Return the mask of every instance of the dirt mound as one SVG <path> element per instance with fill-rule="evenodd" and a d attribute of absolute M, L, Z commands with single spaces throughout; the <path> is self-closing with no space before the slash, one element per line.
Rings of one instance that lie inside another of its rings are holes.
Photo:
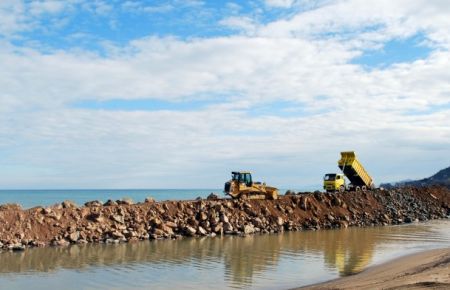
<path fill-rule="evenodd" d="M 285 231 L 313 230 L 360 226 L 399 224 L 447 217 L 450 213 L 450 191 L 442 187 L 411 188 L 388 190 L 376 190 L 363 193 L 348 192 L 331 194 L 321 193 L 304 193 L 282 196 L 277 200 L 246 200 L 214 199 L 190 201 L 175 201 L 155 202 L 150 198 L 146 198 L 147 202 L 134 204 L 131 200 L 111 201 L 103 204 L 98 201 L 91 201 L 80 207 L 69 201 L 47 208 L 39 207 L 23 210 L 17 205 L 0 205 L 0 249 L 9 250 L 22 250 L 28 247 L 51 245 L 64 246 L 73 243 L 116 243 L 150 239 L 179 238 L 185 236 L 212 236 L 228 234 L 241 235 L 260 233 L 275 233 Z"/>

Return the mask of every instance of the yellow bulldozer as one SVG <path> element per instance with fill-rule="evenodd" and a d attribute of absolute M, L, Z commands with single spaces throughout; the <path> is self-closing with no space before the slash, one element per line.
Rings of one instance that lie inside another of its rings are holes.
<path fill-rule="evenodd" d="M 274 200 L 278 198 L 278 189 L 274 187 L 268 186 L 264 183 L 258 182 L 253 182 L 251 173 L 246 171 L 233 171 L 231 180 L 225 183 L 224 190 L 225 193 L 233 198 L 254 199 L 272 199 Z"/>

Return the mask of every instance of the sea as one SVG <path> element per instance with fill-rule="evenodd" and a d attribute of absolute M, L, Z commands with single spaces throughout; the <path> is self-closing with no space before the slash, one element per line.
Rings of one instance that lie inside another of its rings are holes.
<path fill-rule="evenodd" d="M 221 189 L 73 189 L 27 190 L 0 190 L 0 204 L 14 203 L 19 204 L 24 208 L 29 208 L 37 206 L 49 206 L 66 200 L 70 200 L 81 206 L 88 201 L 97 200 L 104 202 L 108 200 L 120 200 L 124 198 L 130 198 L 135 202 L 143 202 L 148 197 L 153 197 L 156 201 L 173 200 L 192 200 L 198 197 L 206 198 L 209 194 L 214 193 L 220 196 L 224 195 Z"/>
<path fill-rule="evenodd" d="M 193 200 L 199 197 L 206 198 L 209 194 L 213 193 L 221 197 L 225 197 L 222 189 L 56 189 L 33 189 L 29 190 L 21 189 L 19 190 L 0 190 L 0 204 L 14 203 L 19 204 L 25 209 L 40 206 L 50 206 L 66 200 L 70 200 L 74 202 L 78 205 L 82 205 L 88 201 L 97 200 L 104 202 L 108 200 L 120 200 L 124 198 L 130 198 L 135 202 L 143 202 L 148 197 L 153 197 L 156 201 L 173 200 Z M 308 191 L 312 188 L 303 188 L 301 189 L 292 189 L 295 191 Z M 280 194 L 284 194 L 288 189 L 280 189 Z"/>

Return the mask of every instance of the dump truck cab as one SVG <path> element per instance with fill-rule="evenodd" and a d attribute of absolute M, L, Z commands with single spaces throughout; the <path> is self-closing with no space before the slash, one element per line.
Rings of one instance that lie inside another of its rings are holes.
<path fill-rule="evenodd" d="M 231 180 L 225 183 L 224 190 L 225 194 L 229 195 L 234 198 L 264 199 L 277 199 L 278 195 L 278 189 L 273 187 L 268 186 L 264 183 L 258 182 L 253 181 L 251 173 L 247 171 L 234 171 L 230 174 L 232 174 Z"/>
<path fill-rule="evenodd" d="M 342 192 L 345 191 L 346 186 L 345 179 L 343 174 L 335 173 L 329 173 L 324 175 L 324 182 L 323 186 L 324 190 L 328 192 L 333 191 L 338 191 Z"/>

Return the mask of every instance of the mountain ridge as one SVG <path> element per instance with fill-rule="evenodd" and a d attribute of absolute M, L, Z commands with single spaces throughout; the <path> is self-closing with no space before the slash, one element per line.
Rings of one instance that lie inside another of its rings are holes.
<path fill-rule="evenodd" d="M 442 185 L 447 187 L 450 188 L 450 167 L 445 168 L 439 171 L 435 174 L 427 178 L 424 178 L 419 180 L 415 180 L 401 181 L 393 183 L 388 183 L 382 184 L 379 186 L 387 188 L 399 186 L 423 186 L 438 185 Z"/>

